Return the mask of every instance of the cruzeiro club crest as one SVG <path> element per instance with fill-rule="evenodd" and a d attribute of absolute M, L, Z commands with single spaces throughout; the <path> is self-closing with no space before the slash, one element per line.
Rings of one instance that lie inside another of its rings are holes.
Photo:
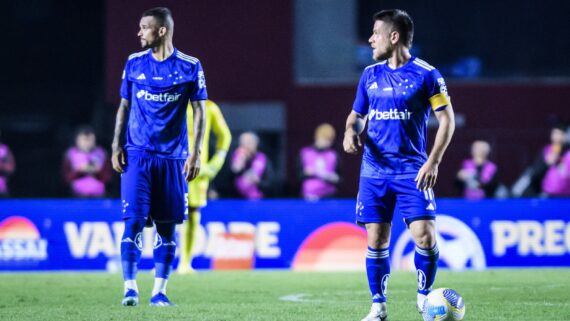
<path fill-rule="evenodd" d="M 162 238 L 157 232 L 155 235 L 154 242 L 154 246 L 153 244 L 154 249 L 160 248 L 159 247 L 162 245 L 163 241 L 162 243 Z"/>
<path fill-rule="evenodd" d="M 381 290 L 383 295 L 385 296 L 387 295 L 387 291 L 388 281 L 390 277 L 390 274 L 385 274 L 387 275 L 384 275 L 381 281 Z"/>
<path fill-rule="evenodd" d="M 374 299 L 378 299 L 382 297 L 383 296 L 384 297 L 386 297 L 387 293 L 388 279 L 389 281 L 390 275 L 391 274 L 387 274 L 383 276 L 380 284 L 380 288 L 382 295 L 382 296 L 380 294 L 379 293 L 373 294 L 375 295 L 371 298 L 374 300 Z"/>
<path fill-rule="evenodd" d="M 419 269 L 417 271 L 417 276 L 418 288 L 419 290 L 423 290 L 425 289 L 426 281 L 426 277 L 423 271 Z"/>
<path fill-rule="evenodd" d="M 162 237 L 157 233 L 155 233 L 153 248 L 156 249 L 164 245 L 165 246 L 176 246 L 176 242 L 174 241 L 168 242 L 164 242 Z"/>
<path fill-rule="evenodd" d="M 143 233 L 141 232 L 140 232 L 135 236 L 135 240 L 134 242 L 137 248 L 142 251 L 143 247 L 143 243 L 142 238 Z"/>
<path fill-rule="evenodd" d="M 129 237 L 126 238 L 121 241 L 123 243 L 134 243 L 137 248 L 137 249 L 142 251 L 143 247 L 143 243 L 142 238 L 143 233 L 141 232 L 140 232 L 135 235 L 135 239 L 133 240 Z"/>
<path fill-rule="evenodd" d="M 446 267 L 452 270 L 462 270 L 470 268 L 472 269 L 481 270 L 486 268 L 486 260 L 483 248 L 477 236 L 470 227 L 460 220 L 448 215 L 437 214 L 436 223 L 436 238 L 440 254 L 438 266 L 442 267 Z M 405 230 L 399 237 L 392 252 L 392 263 L 394 268 L 398 270 L 402 270 L 415 271 L 415 266 L 414 262 L 415 248 L 414 242 L 409 230 Z M 421 278 L 425 284 L 425 274 Z M 418 284 L 420 281 L 420 276 L 418 272 Z"/>

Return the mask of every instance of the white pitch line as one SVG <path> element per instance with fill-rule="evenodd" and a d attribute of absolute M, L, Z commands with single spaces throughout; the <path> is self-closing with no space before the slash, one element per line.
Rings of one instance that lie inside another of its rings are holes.
<path fill-rule="evenodd" d="M 362 302 L 362 300 L 349 300 L 336 298 L 330 299 L 322 299 L 312 298 L 315 296 L 311 294 L 302 293 L 297 294 L 292 294 L 279 297 L 279 300 L 284 301 L 299 303 L 326 303 L 324 302 L 331 303 L 355 303 Z"/>
<path fill-rule="evenodd" d="M 286 295 L 279 298 L 279 300 L 285 301 L 296 302 L 318 302 L 318 300 L 312 300 L 304 298 L 311 295 L 308 294 L 302 293 L 301 293 L 300 294 L 296 294 Z"/>

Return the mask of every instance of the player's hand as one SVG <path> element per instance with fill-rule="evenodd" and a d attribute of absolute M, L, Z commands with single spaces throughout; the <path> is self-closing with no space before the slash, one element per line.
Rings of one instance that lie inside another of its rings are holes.
<path fill-rule="evenodd" d="M 434 187 L 437 179 L 438 171 L 438 164 L 433 163 L 432 161 L 428 160 L 420 169 L 415 179 L 417 186 L 418 190 L 423 191 L 430 189 Z"/>
<path fill-rule="evenodd" d="M 113 148 L 111 160 L 112 162 L 112 166 L 115 171 L 119 173 L 123 173 L 126 165 L 126 154 L 123 148 L 121 147 L 115 147 L 117 148 Z"/>
<path fill-rule="evenodd" d="M 343 143 L 344 150 L 346 153 L 353 154 L 357 154 L 359 150 L 362 146 L 362 143 L 359 135 L 357 135 L 355 131 L 349 129 L 349 130 L 345 131 L 345 133 Z"/>
<path fill-rule="evenodd" d="M 200 172 L 200 162 L 199 157 L 197 157 L 193 155 L 190 155 L 186 160 L 184 164 L 184 166 L 183 173 L 184 171 L 186 181 L 189 182 L 196 178 Z"/>

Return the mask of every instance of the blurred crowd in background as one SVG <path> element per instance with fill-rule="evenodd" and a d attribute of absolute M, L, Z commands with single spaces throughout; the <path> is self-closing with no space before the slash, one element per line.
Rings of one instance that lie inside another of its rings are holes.
<path fill-rule="evenodd" d="M 238 143 L 230 153 L 220 175 L 213 182 L 208 193 L 209 199 L 226 198 L 239 198 L 252 200 L 280 197 L 301 197 L 309 201 L 338 197 L 338 186 L 345 179 L 354 180 L 358 177 L 343 177 L 339 166 L 344 156 L 336 139 L 336 130 L 331 124 L 323 123 L 316 128 L 312 142 L 307 138 L 307 145 L 299 151 L 297 159 L 297 185 L 295 195 L 278 192 L 286 190 L 277 185 L 283 183 L 275 178 L 279 176 L 275 171 L 273 157 L 264 152 L 264 147 L 258 134 L 249 130 L 239 134 Z M 550 129 L 550 138 L 545 132 L 545 146 L 537 152 L 536 158 L 520 175 L 515 182 L 509 182 L 501 179 L 501 168 L 510 164 L 497 164 L 493 159 L 493 149 L 490 143 L 484 140 L 475 140 L 471 145 L 471 151 L 460 164 L 443 164 L 441 170 L 448 171 L 457 166 L 457 173 L 454 182 L 457 192 L 454 196 L 472 200 L 491 198 L 526 197 L 570 197 L 570 126 L 564 122 L 558 122 Z M 59 178 L 66 192 L 62 196 L 82 198 L 95 198 L 118 197 L 117 187 L 119 175 L 112 172 L 108 148 L 97 144 L 96 134 L 91 126 L 83 125 L 77 128 L 70 147 L 63 153 L 60 171 L 54 169 L 53 173 L 61 173 Z M 16 169 L 17 156 L 12 153 L 9 146 L 0 141 L 0 196 L 4 198 L 10 197 L 10 180 Z M 216 145 L 216 137 L 210 140 L 211 145 Z"/>
<path fill-rule="evenodd" d="M 204 68 L 209 97 L 221 106 L 234 137 L 224 166 L 213 182 L 210 197 L 235 198 L 301 197 L 312 200 L 330 197 L 355 198 L 358 184 L 360 158 L 346 155 L 341 149 L 344 124 L 354 99 L 356 85 L 364 67 L 372 63 L 368 41 L 373 13 L 385 8 L 403 8 L 414 18 L 415 30 L 412 53 L 438 68 L 446 80 L 456 115 L 456 133 L 439 169 L 439 180 L 434 191 L 438 197 L 519 197 L 568 195 L 568 126 L 559 120 L 570 120 L 570 64 L 566 63 L 570 45 L 564 24 L 570 11 L 569 1 L 554 0 L 546 4 L 533 0 L 519 0 L 463 2 L 440 0 L 436 9 L 431 2 L 397 0 L 333 0 L 231 1 L 215 7 L 207 1 L 165 0 L 160 4 L 171 8 L 177 25 L 173 40 L 179 50 L 199 58 Z M 109 197 L 119 196 L 119 175 L 109 170 L 108 159 L 119 95 L 121 75 L 128 55 L 141 50 L 137 32 L 141 12 L 156 5 L 156 1 L 69 1 L 7 0 L 4 4 L 5 42 L 18 49 L 0 51 L 6 77 L 0 77 L 0 141 L 0 195 L 13 198 Z M 428 123 L 428 146 L 435 136 L 435 124 Z M 41 37 L 38 30 L 66 30 Z"/>

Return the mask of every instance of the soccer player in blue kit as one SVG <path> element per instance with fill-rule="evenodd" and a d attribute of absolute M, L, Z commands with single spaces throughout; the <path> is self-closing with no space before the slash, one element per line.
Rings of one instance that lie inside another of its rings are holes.
<path fill-rule="evenodd" d="M 352 110 L 347 119 L 343 146 L 346 153 L 357 154 L 363 145 L 360 136 L 368 120 L 368 126 L 361 169 L 356 211 L 356 221 L 366 227 L 368 247 L 366 258 L 367 277 L 372 297 L 372 307 L 363 321 L 387 321 L 386 295 L 387 285 L 390 274 L 389 251 L 392 218 L 396 209 L 403 218 L 415 241 L 415 262 L 418 283 L 417 308 L 421 314 L 425 297 L 430 291 L 435 278 L 439 254 L 435 234 L 435 205 L 433 189 L 436 182 L 439 164 L 454 132 L 454 114 L 443 78 L 436 69 L 424 61 L 410 54 L 413 37 L 413 23 L 409 15 L 400 9 L 380 11 L 374 15 L 373 35 L 369 38 L 375 60 L 379 62 L 365 68 L 360 80 Z M 428 119 L 432 109 L 439 123 L 434 145 L 428 158 L 426 148 Z"/>
<path fill-rule="evenodd" d="M 146 224 L 156 225 L 154 245 L 155 279 L 150 306 L 168 306 L 173 305 L 166 296 L 166 286 L 176 251 L 175 226 L 183 222 L 187 214 L 187 183 L 198 175 L 200 168 L 200 157 L 204 127 L 205 103 L 207 96 L 204 74 L 199 60 L 177 50 L 172 43 L 174 22 L 169 9 L 160 7 L 147 10 L 141 15 L 139 35 L 143 51 L 129 56 L 123 73 L 121 89 L 121 101 L 118 109 L 112 149 L 112 167 L 121 174 L 121 196 L 125 228 L 121 243 L 121 253 L 124 283 L 124 297 L 121 303 L 126 306 L 138 305 L 138 290 L 136 280 L 137 266 L 140 259 L 142 247 L 142 231 Z M 194 117 L 194 136 L 193 149 L 189 154 L 186 115 L 188 100 L 191 104 Z"/>

